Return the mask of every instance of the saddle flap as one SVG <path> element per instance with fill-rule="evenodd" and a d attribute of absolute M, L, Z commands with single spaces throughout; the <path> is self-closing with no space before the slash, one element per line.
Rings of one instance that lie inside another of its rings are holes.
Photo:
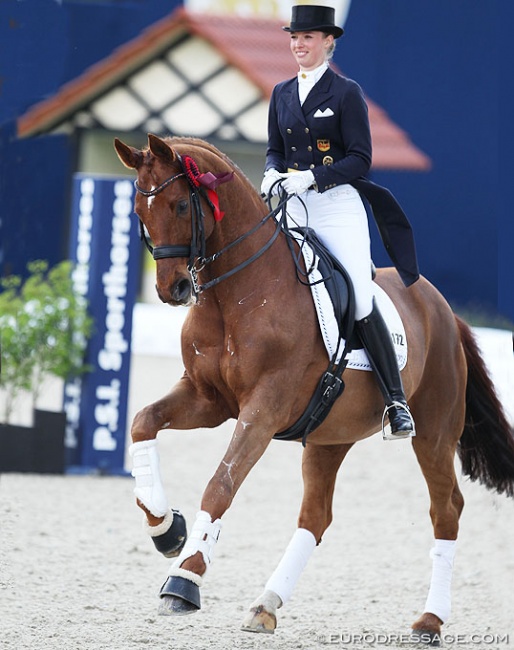
<path fill-rule="evenodd" d="M 322 279 L 317 282 L 323 282 L 330 298 L 334 309 L 334 314 L 338 324 L 341 337 L 349 341 L 352 337 L 355 319 L 355 299 L 353 285 L 345 268 L 328 250 L 320 240 L 312 228 L 304 227 L 291 229 L 291 233 L 296 233 L 301 237 L 295 237 L 300 247 L 305 243 L 310 246 L 316 257 L 317 269 Z"/>

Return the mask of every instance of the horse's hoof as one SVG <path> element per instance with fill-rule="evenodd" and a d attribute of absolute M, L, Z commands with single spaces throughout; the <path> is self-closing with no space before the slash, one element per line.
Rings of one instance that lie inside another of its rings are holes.
<path fill-rule="evenodd" d="M 425 613 L 413 624 L 412 634 L 416 636 L 419 641 L 417 642 L 433 647 L 439 647 L 441 644 L 441 628 L 442 622 L 435 614 Z"/>
<path fill-rule="evenodd" d="M 177 615 L 193 613 L 201 608 L 200 591 L 199 587 L 190 580 L 180 576 L 169 576 L 160 591 L 161 605 L 159 609 L 159 614 L 168 615 Z"/>
<path fill-rule="evenodd" d="M 251 608 L 246 618 L 243 622 L 241 628 L 244 631 L 258 633 L 262 633 L 273 634 L 277 626 L 277 620 L 276 616 L 265 609 L 263 605 L 259 605 L 258 607 Z"/>
<path fill-rule="evenodd" d="M 161 599 L 158 610 L 158 615 L 163 616 L 177 616 L 191 614 L 197 612 L 199 608 L 193 604 L 179 597 L 175 596 L 166 595 L 161 597 Z"/>
<path fill-rule="evenodd" d="M 152 536 L 152 540 L 157 550 L 167 558 L 172 558 L 179 555 L 186 542 L 187 536 L 186 524 L 185 519 L 181 513 L 177 510 L 173 510 L 173 520 L 169 529 L 164 533 L 160 535 L 156 535 Z"/>
<path fill-rule="evenodd" d="M 417 629 L 412 629 L 412 635 L 415 636 L 417 642 L 431 647 L 441 647 L 441 640 L 440 633 L 429 630 Z"/>

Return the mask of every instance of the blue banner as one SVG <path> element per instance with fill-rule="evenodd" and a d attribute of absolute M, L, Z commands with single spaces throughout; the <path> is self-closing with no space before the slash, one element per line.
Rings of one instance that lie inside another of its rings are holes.
<path fill-rule="evenodd" d="M 70 240 L 70 259 L 75 262 L 73 281 L 75 291 L 87 299 L 90 313 L 94 320 L 94 331 L 86 352 L 85 364 L 91 367 L 91 371 L 65 385 L 64 403 L 67 418 L 66 443 L 68 472 L 96 472 L 112 474 L 124 473 L 125 446 L 131 349 L 132 315 L 138 287 L 141 250 L 137 219 L 133 214 L 133 183 L 125 177 L 98 177 L 76 174 L 74 178 Z"/>

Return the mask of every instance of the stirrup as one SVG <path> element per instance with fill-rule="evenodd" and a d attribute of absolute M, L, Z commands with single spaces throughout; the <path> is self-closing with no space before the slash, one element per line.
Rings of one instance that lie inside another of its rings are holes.
<path fill-rule="evenodd" d="M 383 440 L 403 440 L 416 436 L 415 425 L 409 408 L 405 403 L 394 401 L 390 404 L 385 406 L 382 418 L 382 434 Z M 389 410 L 394 407 L 403 409 L 408 415 L 412 426 L 412 430 L 406 433 L 401 433 L 393 434 L 391 428 L 390 424 L 385 425 L 385 420 L 388 415 Z"/>

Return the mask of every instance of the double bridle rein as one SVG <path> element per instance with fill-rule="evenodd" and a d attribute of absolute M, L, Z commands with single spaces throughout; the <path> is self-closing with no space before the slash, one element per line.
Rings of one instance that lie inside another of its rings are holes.
<path fill-rule="evenodd" d="M 139 219 L 140 236 L 148 250 L 155 260 L 170 258 L 189 258 L 187 267 L 190 275 L 194 292 L 196 296 L 245 268 L 268 250 L 277 238 L 285 221 L 285 206 L 287 199 L 283 200 L 260 221 L 255 226 L 222 249 L 206 258 L 206 242 L 204 226 L 204 214 L 201 204 L 201 197 L 207 201 L 214 213 L 217 208 L 199 181 L 204 176 L 215 178 L 212 174 L 200 174 L 194 160 L 188 156 L 181 157 L 176 151 L 175 153 L 181 165 L 182 171 L 173 175 L 151 190 L 143 190 L 135 180 L 134 185 L 137 192 L 146 197 L 154 197 L 163 191 L 175 181 L 184 177 L 188 179 L 191 209 L 191 245 L 168 245 L 152 246 L 145 231 L 144 223 Z M 198 275 L 206 266 L 218 259 L 221 255 L 253 234 L 263 226 L 267 221 L 276 216 L 280 211 L 281 215 L 276 221 L 275 231 L 266 244 L 250 257 L 225 273 L 212 279 L 204 284 L 199 284 Z M 232 174 L 222 175 L 220 182 L 225 182 L 232 178 Z"/>

